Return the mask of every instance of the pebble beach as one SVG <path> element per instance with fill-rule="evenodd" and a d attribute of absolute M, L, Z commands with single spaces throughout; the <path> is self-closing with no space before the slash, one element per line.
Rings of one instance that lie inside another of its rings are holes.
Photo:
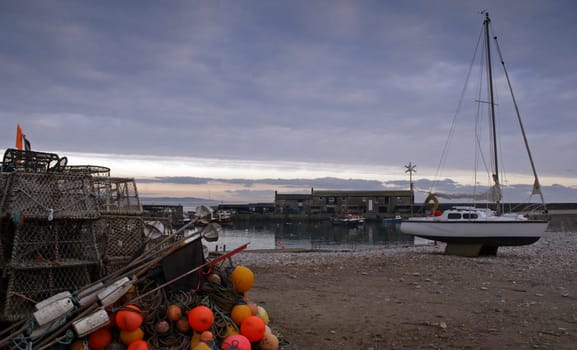
<path fill-rule="evenodd" d="M 499 248 L 497 256 L 470 258 L 445 255 L 443 243 L 426 245 L 339 252 L 323 251 L 246 251 L 234 257 L 234 264 L 249 266 L 255 273 L 255 286 L 248 297 L 267 308 L 271 318 L 271 326 L 285 342 L 284 349 L 429 349 L 574 349 L 577 342 L 577 232 L 547 232 L 538 242 L 527 246 Z"/>

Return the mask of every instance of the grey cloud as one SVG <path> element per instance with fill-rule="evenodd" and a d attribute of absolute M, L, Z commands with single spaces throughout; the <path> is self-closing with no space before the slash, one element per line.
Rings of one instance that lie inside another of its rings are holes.
<path fill-rule="evenodd" d="M 482 21 L 477 4 L 449 0 L 433 4 L 427 1 L 405 2 L 294 1 L 283 3 L 253 1 L 235 3 L 174 1 L 161 6 L 152 1 L 116 3 L 111 1 L 85 2 L 59 0 L 53 3 L 1 2 L 0 7 L 0 122 L 7 127 L 0 130 L 0 145 L 12 145 L 15 123 L 20 121 L 35 146 L 63 151 L 171 156 L 223 157 L 277 161 L 331 162 L 356 166 L 366 164 L 404 164 L 409 160 L 430 168 L 437 166 Z M 577 34 L 572 15 L 576 6 L 571 0 L 548 4 L 493 0 L 482 4 L 490 9 L 539 169 L 553 176 L 565 176 L 566 164 L 576 163 L 575 149 L 577 122 L 575 118 L 577 77 L 573 68 L 577 55 L 573 42 Z M 454 157 L 454 168 L 469 167 L 470 153 Z M 452 145 L 459 151 L 464 144 L 470 144 L 470 138 L 459 132 Z M 518 156 L 508 162 L 510 172 L 524 169 Z M 502 143 L 513 150 L 515 143 L 504 135 Z M 503 131 L 513 132 L 515 126 L 503 123 Z M 474 97 L 464 103 L 470 109 Z"/>

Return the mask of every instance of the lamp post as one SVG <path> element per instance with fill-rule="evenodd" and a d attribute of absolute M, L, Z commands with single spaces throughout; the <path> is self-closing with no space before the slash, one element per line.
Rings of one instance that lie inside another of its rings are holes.
<path fill-rule="evenodd" d="M 412 164 L 410 161 L 408 165 L 405 165 L 406 171 L 405 169 L 405 173 L 409 173 L 410 179 L 410 183 L 411 201 L 410 199 L 411 205 L 411 216 L 413 216 L 413 206 L 414 200 L 413 181 L 412 176 L 413 172 L 416 172 L 416 164 Z"/>

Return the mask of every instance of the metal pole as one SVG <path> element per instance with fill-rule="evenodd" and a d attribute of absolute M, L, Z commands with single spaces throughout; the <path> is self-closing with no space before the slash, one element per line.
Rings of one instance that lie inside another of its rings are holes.
<path fill-rule="evenodd" d="M 411 196 L 410 200 L 411 212 L 411 216 L 413 216 L 414 196 L 414 190 L 412 177 L 412 173 L 417 171 L 416 170 L 416 164 L 412 164 L 412 162 L 409 162 L 409 164 L 405 165 L 406 171 L 405 169 L 405 173 L 409 173 L 410 179 L 410 190 Z"/>

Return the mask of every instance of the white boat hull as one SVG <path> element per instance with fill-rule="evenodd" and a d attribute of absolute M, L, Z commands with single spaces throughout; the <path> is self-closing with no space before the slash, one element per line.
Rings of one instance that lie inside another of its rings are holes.
<path fill-rule="evenodd" d="M 414 218 L 415 219 L 406 220 L 401 223 L 401 231 L 404 233 L 436 241 L 449 243 L 470 244 L 480 244 L 496 246 L 514 246 L 531 244 L 539 240 L 547 228 L 549 222 L 538 220 L 512 220 L 508 221 L 504 220 L 468 221 L 439 221 Z"/>

